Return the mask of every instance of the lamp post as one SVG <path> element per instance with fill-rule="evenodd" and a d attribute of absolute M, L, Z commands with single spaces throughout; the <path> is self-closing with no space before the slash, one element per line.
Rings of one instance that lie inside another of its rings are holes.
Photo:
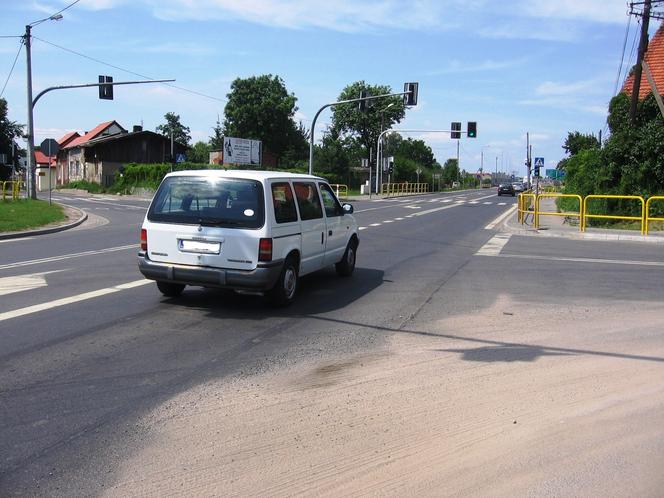
<path fill-rule="evenodd" d="M 62 14 L 58 13 L 53 15 L 26 25 L 26 31 L 24 37 L 24 43 L 26 48 L 27 86 L 27 109 L 28 115 L 27 124 L 28 128 L 27 139 L 27 145 L 28 149 L 27 154 L 27 188 L 29 197 L 33 199 L 37 199 L 36 192 L 36 180 L 35 176 L 36 172 L 34 154 L 34 133 L 33 110 L 32 85 L 31 54 L 31 29 L 35 26 L 49 20 L 59 21 L 63 18 Z"/>
<path fill-rule="evenodd" d="M 383 130 L 384 124 L 384 113 L 391 107 L 395 105 L 393 102 L 386 106 L 386 107 L 379 111 L 381 117 L 380 136 L 382 137 Z M 380 165 L 380 174 L 377 167 L 377 185 L 382 184 L 382 167 L 383 169 L 382 162 L 383 164 L 382 157 L 382 153 L 381 156 L 377 156 L 377 160 Z M 378 155 L 379 149 L 376 150 Z M 382 141 L 381 144 L 382 146 Z"/>

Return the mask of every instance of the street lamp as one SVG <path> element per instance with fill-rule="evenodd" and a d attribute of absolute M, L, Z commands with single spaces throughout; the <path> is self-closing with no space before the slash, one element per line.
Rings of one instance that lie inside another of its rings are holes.
<path fill-rule="evenodd" d="M 393 102 L 386 106 L 386 107 L 379 111 L 381 118 L 380 133 L 382 136 L 384 125 L 384 114 L 387 110 L 396 104 Z M 378 156 L 379 151 L 378 148 L 376 152 L 377 154 L 377 162 L 380 166 L 380 173 L 378 172 L 379 168 L 377 168 L 377 187 L 382 181 L 382 157 Z M 382 137 L 381 139 L 381 147 L 382 145 Z M 380 175 L 380 182 L 378 179 Z M 377 191 L 376 193 L 378 193 L 378 189 Z"/>
<path fill-rule="evenodd" d="M 62 14 L 58 13 L 51 16 L 38 20 L 26 25 L 26 31 L 24 37 L 24 42 L 26 49 L 27 85 L 27 99 L 28 121 L 27 145 L 28 147 L 27 156 L 28 194 L 30 198 L 36 199 L 36 180 L 35 176 L 36 172 L 34 156 L 34 133 L 33 110 L 32 85 L 31 54 L 31 28 L 49 20 L 58 21 L 63 19 Z"/>

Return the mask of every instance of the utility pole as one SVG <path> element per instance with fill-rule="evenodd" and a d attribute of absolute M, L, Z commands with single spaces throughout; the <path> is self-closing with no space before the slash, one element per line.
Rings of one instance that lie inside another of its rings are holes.
<path fill-rule="evenodd" d="M 27 98 L 28 120 L 27 124 L 28 130 L 27 137 L 27 167 L 26 171 L 27 179 L 27 193 L 29 198 L 36 199 L 36 192 L 34 146 L 34 134 L 32 88 L 31 55 L 31 25 L 28 23 L 24 37 L 24 43 L 26 48 L 27 84 Z"/>
<path fill-rule="evenodd" d="M 637 106 L 639 98 L 640 86 L 642 74 L 642 64 L 648 44 L 648 33 L 651 5 L 651 0 L 644 0 L 644 4 L 643 13 L 641 14 L 642 20 L 641 33 L 637 59 L 634 71 L 634 82 L 632 90 L 630 110 L 630 120 L 633 126 L 636 121 Z"/>
<path fill-rule="evenodd" d="M 460 161 L 459 149 L 460 145 L 460 140 L 457 140 L 457 145 L 456 158 L 457 162 L 458 176 L 457 180 L 460 183 L 461 176 Z"/>

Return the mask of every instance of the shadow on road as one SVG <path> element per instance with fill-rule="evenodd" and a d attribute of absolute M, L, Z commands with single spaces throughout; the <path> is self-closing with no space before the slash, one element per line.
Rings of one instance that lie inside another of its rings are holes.
<path fill-rule="evenodd" d="M 434 351 L 445 352 L 462 353 L 462 359 L 466 361 L 481 362 L 533 362 L 543 356 L 564 356 L 578 353 L 549 351 L 545 348 L 534 346 L 502 345 L 498 346 L 483 347 L 471 349 L 438 349 Z"/>

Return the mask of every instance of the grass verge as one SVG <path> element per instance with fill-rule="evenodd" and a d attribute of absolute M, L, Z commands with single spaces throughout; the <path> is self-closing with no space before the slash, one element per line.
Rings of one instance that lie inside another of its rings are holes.
<path fill-rule="evenodd" d="M 53 222 L 64 220 L 65 216 L 61 206 L 55 204 L 49 205 L 46 201 L 26 199 L 19 200 L 6 200 L 0 201 L 0 233 L 16 231 L 43 226 Z"/>

